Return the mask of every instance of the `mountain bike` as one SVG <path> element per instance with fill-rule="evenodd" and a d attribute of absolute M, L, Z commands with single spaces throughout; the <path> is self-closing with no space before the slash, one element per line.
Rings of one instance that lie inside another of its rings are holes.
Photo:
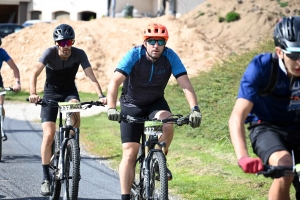
<path fill-rule="evenodd" d="M 85 109 L 89 108 L 93 106 L 104 106 L 102 103 L 97 101 L 81 102 L 76 103 L 72 102 L 59 102 L 51 100 L 45 100 L 43 99 L 36 103 L 37 104 L 43 106 L 51 106 L 59 108 L 59 128 L 56 132 L 54 137 L 54 141 L 52 147 L 52 156 L 50 162 L 50 169 L 51 173 L 50 182 L 50 190 L 51 196 L 48 198 L 51 200 L 59 200 L 61 191 L 64 200 L 75 200 L 78 198 L 79 182 L 81 178 L 80 175 L 80 157 L 79 134 L 79 128 L 74 128 L 70 121 L 71 115 L 75 112 L 79 112 Z M 64 124 L 62 117 L 63 113 L 67 114 Z"/>
<path fill-rule="evenodd" d="M 0 146 L 0 163 L 2 160 L 2 141 L 6 141 L 7 140 L 7 136 L 4 133 L 3 129 L 4 117 L 2 113 L 2 105 L 0 105 L 0 129 L 1 133 Z M 1 87 L 0 90 L 0 95 L 5 95 L 6 93 L 6 91 L 14 91 L 14 89 L 10 87 L 5 88 Z"/>
<path fill-rule="evenodd" d="M 168 200 L 168 184 L 167 169 L 165 153 L 166 153 L 166 144 L 163 142 L 159 142 L 159 138 L 162 134 L 162 127 L 163 123 L 168 123 L 177 124 L 179 127 L 185 124 L 189 124 L 189 118 L 181 115 L 172 115 L 165 119 L 160 120 L 155 118 L 156 119 L 151 119 L 128 116 L 122 116 L 121 120 L 128 123 L 144 123 L 144 133 L 142 136 L 141 143 L 138 155 L 137 155 L 135 171 L 135 179 L 132 185 L 130 197 L 131 200 L 146 200 L 150 199 L 159 200 Z"/>

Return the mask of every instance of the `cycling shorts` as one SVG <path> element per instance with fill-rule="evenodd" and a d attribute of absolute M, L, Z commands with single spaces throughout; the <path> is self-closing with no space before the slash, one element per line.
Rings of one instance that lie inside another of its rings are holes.
<path fill-rule="evenodd" d="M 67 88 L 69 89 L 63 90 L 65 89 L 60 90 L 56 90 L 51 87 L 47 87 L 45 84 L 44 91 L 44 95 L 43 99 L 48 100 L 53 100 L 61 102 L 67 102 L 73 99 L 78 99 L 76 100 L 80 101 L 79 95 L 77 89 L 75 85 L 72 87 Z M 46 122 L 50 121 L 52 122 L 56 122 L 57 117 L 58 113 L 58 107 L 53 107 L 50 105 L 46 105 L 48 106 L 41 106 L 41 112 L 40 116 L 42 120 L 42 122 Z"/>
<path fill-rule="evenodd" d="M 296 163 L 300 163 L 300 137 L 299 135 L 300 127 L 297 129 L 290 130 L 284 127 L 280 127 L 275 125 L 265 124 L 257 124 L 249 127 L 250 131 L 250 140 L 252 145 L 253 151 L 257 156 L 261 158 L 264 164 L 268 164 L 268 160 L 272 153 L 278 151 L 285 150 L 291 152 L 293 149 Z"/>
<path fill-rule="evenodd" d="M 146 117 L 150 119 L 153 118 L 158 111 L 165 110 L 171 112 L 169 107 L 168 104 L 164 98 L 161 98 L 150 104 L 141 106 L 134 106 L 124 105 L 123 100 L 121 99 L 125 98 L 121 96 L 120 103 L 121 101 L 121 115 L 128 115 L 138 117 Z M 138 123 L 132 124 L 121 121 L 120 124 L 121 135 L 121 139 L 122 143 L 133 142 L 140 143 L 140 140 L 142 135 L 144 131 L 144 123 Z"/>

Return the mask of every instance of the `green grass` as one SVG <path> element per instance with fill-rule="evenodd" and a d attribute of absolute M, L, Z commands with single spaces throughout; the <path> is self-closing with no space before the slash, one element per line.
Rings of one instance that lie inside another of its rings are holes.
<path fill-rule="evenodd" d="M 227 124 L 237 93 L 241 76 L 250 60 L 257 54 L 263 52 L 272 52 L 274 48 L 273 42 L 267 39 L 255 49 L 244 54 L 231 56 L 222 62 L 213 67 L 210 72 L 200 74 L 191 80 L 196 92 L 203 116 L 203 120 L 200 128 L 194 129 L 188 126 L 175 127 L 175 135 L 167 156 L 168 164 L 174 176 L 173 180 L 169 183 L 170 193 L 188 200 L 208 200 L 212 199 L 217 200 L 265 200 L 272 180 L 261 176 L 257 177 L 254 175 L 243 173 L 238 166 L 233 147 L 231 143 Z M 95 155 L 106 161 L 112 168 L 117 170 L 122 155 L 120 138 L 119 123 L 108 120 L 105 112 L 92 117 L 82 117 L 81 128 L 81 141 L 86 149 Z M 181 88 L 176 84 L 167 86 L 165 96 L 174 114 L 181 114 L 186 115 L 189 111 L 189 107 Z M 81 100 L 94 98 L 94 94 L 89 94 L 81 93 Z M 248 140 L 249 150 L 253 157 L 250 145 Z M 291 195 L 293 200 L 293 189 Z"/>

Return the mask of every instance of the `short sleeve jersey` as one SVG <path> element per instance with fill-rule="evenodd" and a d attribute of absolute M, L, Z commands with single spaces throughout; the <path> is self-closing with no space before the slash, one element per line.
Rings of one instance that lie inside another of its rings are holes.
<path fill-rule="evenodd" d="M 2 48 L 0 48 L 0 70 L 4 61 L 7 62 L 11 59 L 11 58 L 6 51 Z"/>
<path fill-rule="evenodd" d="M 136 105 L 146 105 L 154 102 L 158 99 L 164 96 L 164 91 L 167 84 L 172 74 L 176 78 L 188 74 L 185 68 L 177 54 L 171 49 L 166 47 L 162 54 L 160 58 L 153 62 L 146 57 L 146 51 L 145 47 L 141 45 L 142 46 L 137 46 L 130 50 L 123 58 L 115 70 L 126 76 L 126 78 L 123 84 L 123 92 L 125 96 L 125 103 Z"/>
<path fill-rule="evenodd" d="M 58 54 L 58 50 L 56 46 L 54 46 L 49 48 L 42 54 L 43 55 L 39 58 L 39 62 L 43 63 L 46 67 L 46 82 L 53 85 L 59 86 L 63 86 L 74 85 L 75 77 L 80 65 L 81 65 L 83 69 L 85 69 L 91 66 L 88 60 L 86 53 L 81 49 L 74 47 L 71 48 L 71 53 L 70 57 L 66 60 L 62 60 L 59 56 Z"/>
<path fill-rule="evenodd" d="M 257 116 L 257 118 L 263 121 L 270 121 L 277 122 L 275 121 L 286 122 L 300 122 L 300 81 L 299 79 L 292 83 L 282 68 L 284 68 L 283 63 L 282 64 L 283 67 L 280 67 L 280 59 L 279 61 L 278 78 L 275 89 L 271 92 L 275 95 L 260 96 L 259 92 L 267 86 L 271 76 L 272 57 L 271 53 L 258 54 L 260 55 L 255 56 L 248 66 L 241 80 L 238 94 L 238 98 L 243 98 L 251 101 L 254 105 L 251 113 Z M 278 98 L 278 96 L 284 97 L 286 98 Z"/>

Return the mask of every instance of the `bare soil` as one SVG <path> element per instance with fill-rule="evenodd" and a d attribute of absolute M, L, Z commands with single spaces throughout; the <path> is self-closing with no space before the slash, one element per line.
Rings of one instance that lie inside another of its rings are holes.
<path fill-rule="evenodd" d="M 52 33 L 54 28 L 61 23 L 68 23 L 74 28 L 76 35 L 76 43 L 73 45 L 86 51 L 96 76 L 103 90 L 106 90 L 109 81 L 116 67 L 126 52 L 134 46 L 142 43 L 142 32 L 144 27 L 150 22 L 160 23 L 166 26 L 170 36 L 167 46 L 177 52 L 188 71 L 190 77 L 196 76 L 200 71 L 209 71 L 214 64 L 232 53 L 240 53 L 252 49 L 263 37 L 272 35 L 274 27 L 280 16 L 299 15 L 300 0 L 286 0 L 288 6 L 282 7 L 280 1 L 270 0 L 240 0 L 243 2 L 238 4 L 238 0 L 207 0 L 187 14 L 175 19 L 170 16 L 165 16 L 157 18 L 136 18 L 132 19 L 118 18 L 103 18 L 86 22 L 87 21 L 74 21 L 66 20 L 56 21 L 50 24 L 36 24 L 30 27 L 25 28 L 19 32 L 8 36 L 4 38 L 2 46 L 10 55 L 13 58 L 20 70 L 21 74 L 22 89 L 29 92 L 29 79 L 31 70 L 47 47 L 54 45 Z M 80 69 L 76 77 L 76 81 L 79 91 L 88 92 L 92 92 L 89 81 L 80 67 Z M 14 81 L 12 71 L 5 62 L 1 70 L 5 86 L 12 86 Z M 219 22 L 220 17 L 225 17 L 232 10 L 240 15 L 240 20 L 232 22 Z M 45 78 L 45 69 L 38 78 L 37 90 L 42 91 Z"/>

